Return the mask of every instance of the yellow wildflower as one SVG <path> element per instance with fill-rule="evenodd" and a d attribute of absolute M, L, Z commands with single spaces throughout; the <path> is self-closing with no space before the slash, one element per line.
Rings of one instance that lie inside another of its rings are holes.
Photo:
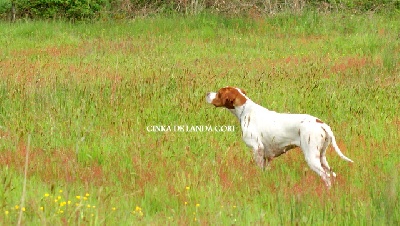
<path fill-rule="evenodd" d="M 17 210 L 19 209 L 19 206 L 17 205 L 16 204 L 14 208 Z"/>
<path fill-rule="evenodd" d="M 76 196 L 76 199 L 80 200 L 81 198 L 81 196 Z"/>
<path fill-rule="evenodd" d="M 10 212 L 6 210 L 5 213 L 5 215 L 8 215 L 9 213 Z"/>
<path fill-rule="evenodd" d="M 116 209 L 116 207 L 112 207 L 112 210 L 115 211 Z"/>

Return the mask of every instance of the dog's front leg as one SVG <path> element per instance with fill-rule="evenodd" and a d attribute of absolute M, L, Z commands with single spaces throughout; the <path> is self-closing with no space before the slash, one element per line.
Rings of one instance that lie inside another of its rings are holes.
<path fill-rule="evenodd" d="M 258 147 L 253 149 L 254 160 L 259 167 L 263 170 L 265 170 L 267 162 L 266 159 L 265 155 L 264 150 Z"/>
<path fill-rule="evenodd" d="M 244 134 L 243 139 L 247 146 L 253 149 L 253 158 L 255 162 L 260 168 L 264 170 L 266 168 L 267 160 L 266 162 L 266 157 L 264 149 L 264 146 L 260 139 L 258 137 L 251 133 L 242 133 Z"/>

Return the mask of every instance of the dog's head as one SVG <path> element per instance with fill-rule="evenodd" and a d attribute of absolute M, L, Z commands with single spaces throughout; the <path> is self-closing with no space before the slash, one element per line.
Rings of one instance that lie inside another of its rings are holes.
<path fill-rule="evenodd" d="M 213 92 L 211 92 L 207 93 L 206 97 L 206 101 L 211 104 L 212 104 L 216 107 L 224 107 L 228 109 L 233 109 L 238 106 L 241 106 L 245 104 L 248 98 L 246 96 L 246 92 L 242 89 L 228 86 L 223 88 L 219 89 L 217 93 Z"/>

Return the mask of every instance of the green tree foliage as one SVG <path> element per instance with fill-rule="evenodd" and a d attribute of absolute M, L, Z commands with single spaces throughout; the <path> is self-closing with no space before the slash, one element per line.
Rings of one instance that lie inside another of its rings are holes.
<path fill-rule="evenodd" d="M 93 18 L 102 10 L 103 10 L 108 0 L 15 0 L 7 2 L 0 4 L 0 10 L 11 12 L 12 11 L 11 6 L 13 1 L 16 9 L 16 18 L 22 18 L 26 17 L 31 18 L 42 18 L 46 19 L 51 18 L 59 18 L 78 19 Z"/>

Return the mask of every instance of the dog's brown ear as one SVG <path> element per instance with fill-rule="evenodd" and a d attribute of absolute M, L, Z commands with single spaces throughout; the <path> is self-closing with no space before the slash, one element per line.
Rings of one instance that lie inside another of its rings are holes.
<path fill-rule="evenodd" d="M 231 91 L 227 89 L 220 93 L 221 94 L 220 99 L 221 99 L 222 105 L 229 109 L 233 109 L 234 108 L 233 104 L 236 97 Z"/>

